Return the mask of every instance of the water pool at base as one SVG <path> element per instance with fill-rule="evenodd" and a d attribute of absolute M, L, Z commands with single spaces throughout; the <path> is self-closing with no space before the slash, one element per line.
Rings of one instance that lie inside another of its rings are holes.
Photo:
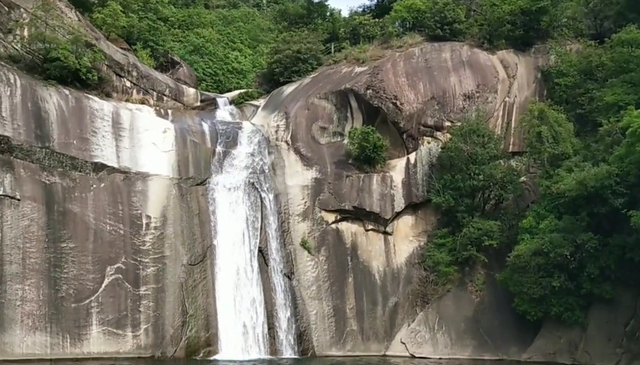
<path fill-rule="evenodd" d="M 186 360 L 182 361 L 174 360 L 136 359 L 117 358 L 113 359 L 66 359 L 42 361 L 0 361 L 0 365 L 525 365 L 541 365 L 550 363 L 539 363 L 529 362 L 507 361 L 449 359 L 445 360 L 392 357 L 311 357 L 289 358 L 272 358 L 240 361 L 218 360 Z"/>

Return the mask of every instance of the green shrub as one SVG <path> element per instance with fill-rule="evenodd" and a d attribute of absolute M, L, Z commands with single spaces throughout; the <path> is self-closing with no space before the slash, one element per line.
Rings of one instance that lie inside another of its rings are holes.
<path fill-rule="evenodd" d="M 511 157 L 504 148 L 502 139 L 488 127 L 480 113 L 450 129 L 451 139 L 442 146 L 434 167 L 435 173 L 429 177 L 431 202 L 438 211 L 440 216 L 437 229 L 429 235 L 423 258 L 424 269 L 437 279 L 437 285 L 446 286 L 455 280 L 462 269 L 471 269 L 485 262 L 487 252 L 512 243 L 515 234 L 513 227 L 519 218 L 519 213 L 513 201 L 521 193 L 520 173 L 514 164 L 510 163 Z"/>
<path fill-rule="evenodd" d="M 392 11 L 389 15 L 388 20 L 391 24 L 397 28 L 400 34 L 404 34 L 412 32 L 424 32 L 427 37 L 431 40 L 437 41 L 462 40 L 465 34 L 466 21 L 465 6 L 460 2 L 453 0 L 401 0 L 394 4 Z"/>
<path fill-rule="evenodd" d="M 303 237 L 300 242 L 300 246 L 310 255 L 313 256 L 313 248 L 311 242 L 305 237 Z"/>
<path fill-rule="evenodd" d="M 301 79 L 310 74 L 323 64 L 324 58 L 322 54 L 323 50 L 323 46 L 318 37 L 311 33 L 303 32 L 285 34 L 270 50 L 266 69 L 262 76 L 262 82 L 267 89 L 274 89 L 284 85 Z"/>
<path fill-rule="evenodd" d="M 253 90 L 248 90 L 241 93 L 235 97 L 232 101 L 234 105 L 240 105 L 246 102 L 256 100 L 265 95 L 264 91 L 257 89 L 251 89 Z"/>
<path fill-rule="evenodd" d="M 73 26 L 66 23 L 56 15 L 58 10 L 50 2 L 46 1 L 34 10 L 34 14 L 27 25 L 30 31 L 29 35 L 22 42 L 21 46 L 25 53 L 13 58 L 16 64 L 26 71 L 58 84 L 86 89 L 98 89 L 106 82 L 99 69 L 100 65 L 105 61 L 104 55 L 100 49 L 90 42 L 89 38 Z"/>
<path fill-rule="evenodd" d="M 139 61 L 148 66 L 151 68 L 156 68 L 157 64 L 157 62 L 153 57 L 153 56 L 150 51 L 146 49 L 139 45 L 137 45 L 133 47 L 134 52 Z"/>
<path fill-rule="evenodd" d="M 98 48 L 93 45 L 82 35 L 76 34 L 67 39 L 42 33 L 39 34 L 35 33 L 30 38 L 30 43 L 37 42 L 39 46 L 38 54 L 41 60 L 39 72 L 40 76 L 47 80 L 53 81 L 62 85 L 79 87 L 85 89 L 95 89 L 105 82 L 97 67 L 102 62 L 104 62 L 104 56 Z"/>
<path fill-rule="evenodd" d="M 524 50 L 551 37 L 550 33 L 553 29 L 552 24 L 556 25 L 564 22 L 564 20 L 554 20 L 555 10 L 559 11 L 560 7 L 554 5 L 552 0 L 479 0 L 477 4 L 479 14 L 473 18 L 473 34 L 483 46 L 492 49 L 513 48 Z M 564 14 L 558 16 L 565 18 Z"/>
<path fill-rule="evenodd" d="M 370 126 L 365 126 L 351 129 L 348 134 L 347 147 L 348 152 L 353 162 L 359 167 L 367 171 L 374 171 L 384 166 L 388 159 L 387 153 L 389 146 L 387 140 L 380 135 L 374 127 Z"/>

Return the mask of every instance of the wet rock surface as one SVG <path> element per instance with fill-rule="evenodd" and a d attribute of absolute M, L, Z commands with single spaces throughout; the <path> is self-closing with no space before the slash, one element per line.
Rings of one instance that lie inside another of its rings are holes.
<path fill-rule="evenodd" d="M 208 178 L 217 136 L 207 123 L 211 116 L 204 112 L 174 113 L 145 106 L 107 101 L 71 90 L 46 86 L 8 67 L 0 65 L 0 175 L 2 179 L 0 197 L 0 359 L 102 356 L 193 356 L 216 343 L 215 305 L 211 269 L 211 232 L 206 188 L 202 183 Z"/>

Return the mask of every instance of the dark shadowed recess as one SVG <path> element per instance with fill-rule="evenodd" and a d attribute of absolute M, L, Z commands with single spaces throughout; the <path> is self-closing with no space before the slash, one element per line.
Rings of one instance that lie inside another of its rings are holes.
<path fill-rule="evenodd" d="M 4 136 L 0 136 L 0 155 L 6 156 L 27 162 L 54 169 L 58 169 L 68 172 L 79 173 L 89 175 L 97 175 L 109 167 L 99 162 L 90 162 L 69 155 L 63 154 L 47 148 L 16 144 L 8 137 Z"/>
<path fill-rule="evenodd" d="M 353 111 L 349 102 L 350 97 L 357 102 L 357 107 L 363 118 L 363 124 L 372 126 L 389 141 L 389 145 L 390 149 L 389 154 L 391 159 L 403 157 L 407 155 L 407 150 L 405 143 L 401 134 L 401 130 L 397 122 L 389 120 L 387 113 L 381 108 L 374 105 L 361 94 L 351 89 L 344 89 L 335 92 L 335 98 L 341 100 L 342 104 L 346 104 L 348 112 L 353 120 Z M 340 103 L 336 107 L 340 108 Z"/>

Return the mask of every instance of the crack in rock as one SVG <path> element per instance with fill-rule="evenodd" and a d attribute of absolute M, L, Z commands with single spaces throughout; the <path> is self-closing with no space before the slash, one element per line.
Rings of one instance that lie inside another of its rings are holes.
<path fill-rule="evenodd" d="M 336 219 L 329 223 L 329 226 L 344 222 L 355 221 L 363 223 L 363 227 L 366 232 L 372 231 L 387 235 L 392 235 L 394 230 L 390 227 L 405 211 L 412 209 L 416 209 L 429 203 L 427 201 L 419 202 L 407 204 L 404 208 L 396 212 L 388 218 L 384 217 L 379 213 L 355 206 L 350 209 L 341 208 L 337 209 L 321 209 L 326 212 L 338 214 L 337 215 Z"/>

